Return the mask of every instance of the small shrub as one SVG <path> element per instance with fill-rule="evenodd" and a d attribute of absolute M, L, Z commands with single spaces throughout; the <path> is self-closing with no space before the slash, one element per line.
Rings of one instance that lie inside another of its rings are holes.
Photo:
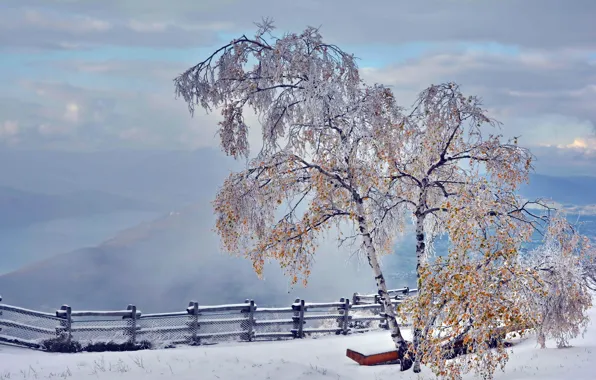
<path fill-rule="evenodd" d="M 41 347 L 45 350 L 49 352 L 71 353 L 82 352 L 82 347 L 80 343 L 76 341 L 71 340 L 69 341 L 62 338 L 53 338 L 45 340 L 41 343 Z"/>
<path fill-rule="evenodd" d="M 83 350 L 89 352 L 105 352 L 128 351 L 135 351 L 149 349 L 153 348 L 151 342 L 145 340 L 137 343 L 128 342 L 120 343 L 116 343 L 112 341 L 106 342 L 98 342 L 89 344 L 85 346 Z"/>

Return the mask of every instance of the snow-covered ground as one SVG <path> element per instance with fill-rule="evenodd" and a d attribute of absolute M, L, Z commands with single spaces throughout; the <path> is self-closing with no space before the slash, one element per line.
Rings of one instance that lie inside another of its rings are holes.
<path fill-rule="evenodd" d="M 134 380 L 175 379 L 179 380 L 214 379 L 227 380 L 250 379 L 292 380 L 297 379 L 381 380 L 386 379 L 429 379 L 434 378 L 427 368 L 419 376 L 411 372 L 400 373 L 397 366 L 360 367 L 345 356 L 347 348 L 366 351 L 377 346 L 381 350 L 392 346 L 387 332 L 381 331 L 342 337 L 330 336 L 322 338 L 274 342 L 236 343 L 197 347 L 181 347 L 174 349 L 116 353 L 53 354 L 0 345 L 0 380 L 26 379 L 119 379 Z M 596 309 L 591 309 L 592 321 L 584 338 L 572 340 L 573 347 L 565 349 L 556 349 L 553 342 L 549 342 L 549 348 L 544 350 L 537 348 L 535 340 L 531 338 L 520 343 L 512 348 L 513 353 L 504 373 L 498 372 L 495 379 L 572 379 L 579 380 L 596 378 Z"/>

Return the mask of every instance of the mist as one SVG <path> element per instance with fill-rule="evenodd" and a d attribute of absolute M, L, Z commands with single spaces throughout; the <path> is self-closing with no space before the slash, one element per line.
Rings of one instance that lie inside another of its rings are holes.
<path fill-rule="evenodd" d="M 354 254 L 356 246 L 338 247 L 335 231 L 320 239 L 307 288 L 299 284 L 292 286 L 276 261 L 266 264 L 263 279 L 258 279 L 249 260 L 243 257 L 234 257 L 221 252 L 219 238 L 213 230 L 215 220 L 211 203 L 221 183 L 231 170 L 236 170 L 242 166 L 211 148 L 194 151 L 120 151 L 83 153 L 0 151 L 0 168 L 4 174 L 0 180 L 0 214 L 5 218 L 0 230 L 0 274 L 0 293 L 8 304 L 51 311 L 67 303 L 75 309 L 120 309 L 132 303 L 145 312 L 183 310 L 191 299 L 203 304 L 237 303 L 249 298 L 261 305 L 288 305 L 297 297 L 312 301 L 330 301 L 352 296 L 354 292 L 375 292 L 373 277 L 366 261 Z M 393 254 L 383 257 L 383 266 L 389 287 L 415 286 L 414 238 L 410 230 L 396 240 Z M 594 204 L 591 192 L 579 189 L 571 178 L 535 176 L 525 191 L 531 195 L 565 194 L 574 197 L 576 205 Z"/>
<path fill-rule="evenodd" d="M 353 252 L 352 248 L 338 248 L 334 239 L 323 240 L 317 251 L 308 286 L 290 286 L 289 278 L 282 273 L 276 261 L 266 265 L 263 279 L 258 279 L 249 260 L 220 252 L 218 236 L 212 230 L 214 220 L 208 203 L 204 202 L 125 231 L 96 247 L 83 249 L 55 256 L 47 260 L 35 263 L 0 277 L 5 302 L 28 307 L 52 310 L 65 303 L 79 309 L 120 309 L 132 302 L 145 312 L 182 310 L 192 299 L 204 304 L 238 303 L 250 298 L 262 305 L 289 305 L 296 297 L 314 301 L 329 301 L 351 296 L 355 292 L 366 292 L 374 290 L 373 274 Z"/>

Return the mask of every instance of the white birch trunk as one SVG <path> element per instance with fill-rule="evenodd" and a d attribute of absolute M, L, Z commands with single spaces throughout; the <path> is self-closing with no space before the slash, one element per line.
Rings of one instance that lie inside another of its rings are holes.
<path fill-rule="evenodd" d="M 403 337 L 396 317 L 396 311 L 388 296 L 387 286 L 381 268 L 378 255 L 373 243 L 369 228 L 366 222 L 364 208 L 360 199 L 357 203 L 358 221 L 360 233 L 361 233 L 368 261 L 372 269 L 374 274 L 380 300 L 384 308 L 385 317 L 391 333 L 391 337 L 395 345 L 401 359 L 400 371 L 404 371 L 412 367 L 412 361 L 409 357 L 410 354 L 408 344 Z"/>
<path fill-rule="evenodd" d="M 546 343 L 545 345 L 546 340 L 545 335 L 543 331 L 542 327 L 539 327 L 537 337 L 537 342 L 540 346 L 541 349 L 545 349 L 546 347 Z"/>
<path fill-rule="evenodd" d="M 416 216 L 416 268 L 416 275 L 418 291 L 418 295 L 422 290 L 422 283 L 420 277 L 420 269 L 425 251 L 424 230 L 424 222 L 425 216 L 417 209 Z M 418 353 L 422 330 L 421 322 L 416 316 L 413 325 L 413 340 L 414 352 Z M 420 365 L 421 357 L 417 354 L 415 358 L 413 369 L 414 373 L 419 373 L 421 370 Z"/>

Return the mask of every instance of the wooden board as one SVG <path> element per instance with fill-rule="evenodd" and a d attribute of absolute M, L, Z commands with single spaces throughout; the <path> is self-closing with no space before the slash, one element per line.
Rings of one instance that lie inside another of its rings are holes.
<path fill-rule="evenodd" d="M 368 366 L 378 365 L 383 364 L 394 364 L 398 362 L 399 358 L 397 351 L 390 351 L 373 354 L 366 355 L 347 348 L 346 356 L 361 365 Z"/>
<path fill-rule="evenodd" d="M 347 348 L 346 356 L 360 365 L 366 366 L 370 366 L 388 364 L 395 364 L 399 363 L 400 358 L 396 350 L 368 354 L 364 354 Z M 463 339 L 452 343 L 450 351 L 445 353 L 447 359 L 452 359 L 460 355 L 463 355 L 467 353 L 463 344 Z M 511 342 L 505 341 L 504 343 L 505 347 L 510 347 L 514 345 Z"/>

